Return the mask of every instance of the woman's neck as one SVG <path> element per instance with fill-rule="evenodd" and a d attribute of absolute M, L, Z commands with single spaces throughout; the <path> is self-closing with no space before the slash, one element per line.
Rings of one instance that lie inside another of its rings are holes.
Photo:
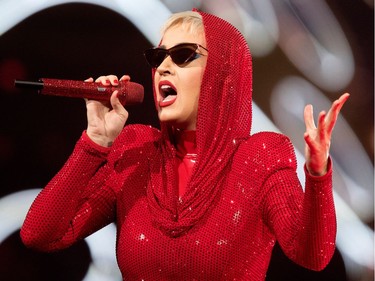
<path fill-rule="evenodd" d="M 177 154 L 180 158 L 185 156 L 187 154 L 196 154 L 196 131 L 192 130 L 184 130 L 176 129 L 175 132 L 175 147 L 176 145 Z"/>

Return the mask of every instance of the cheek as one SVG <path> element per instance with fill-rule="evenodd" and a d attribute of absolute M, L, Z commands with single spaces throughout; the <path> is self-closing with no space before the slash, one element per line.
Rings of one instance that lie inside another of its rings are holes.
<path fill-rule="evenodd" d="M 199 96 L 202 82 L 203 73 L 204 72 L 200 70 L 195 72 L 190 75 L 189 80 L 190 81 L 188 87 L 189 88 L 191 89 L 192 94 L 194 94 L 194 96 Z"/>
<path fill-rule="evenodd" d="M 159 93 L 159 91 L 158 86 L 160 78 L 159 80 L 157 76 L 158 75 L 155 75 L 153 81 L 153 88 L 154 98 L 156 99 Z"/>

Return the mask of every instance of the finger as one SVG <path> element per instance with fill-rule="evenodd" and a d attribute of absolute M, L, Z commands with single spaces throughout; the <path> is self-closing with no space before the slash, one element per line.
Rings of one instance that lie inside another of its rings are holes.
<path fill-rule="evenodd" d="M 96 83 L 100 83 L 107 86 L 110 85 L 110 82 L 108 78 L 106 77 L 108 76 L 102 76 L 98 77 L 95 81 Z"/>
<path fill-rule="evenodd" d="M 318 118 L 318 132 L 320 140 L 325 140 L 328 132 L 325 130 L 327 129 L 326 122 L 326 113 L 325 111 L 321 111 Z"/>
<path fill-rule="evenodd" d="M 314 153 L 315 149 L 314 145 L 313 144 L 313 140 L 309 134 L 307 133 L 309 132 L 305 132 L 304 134 L 304 138 L 305 142 L 309 149 L 311 153 Z"/>
<path fill-rule="evenodd" d="M 131 77 L 128 75 L 123 75 L 120 79 L 120 81 L 130 81 Z"/>
<path fill-rule="evenodd" d="M 112 94 L 110 98 L 110 102 L 112 107 L 115 111 L 119 111 L 119 110 L 121 111 L 122 106 L 120 101 L 119 98 L 118 93 L 119 95 L 119 91 L 115 90 Z"/>
<path fill-rule="evenodd" d="M 327 118 L 327 131 L 330 135 L 331 134 L 337 121 L 338 116 L 339 112 L 340 111 L 333 110 L 329 112 L 329 116 Z"/>
<path fill-rule="evenodd" d="M 342 95 L 341 94 L 340 98 L 335 101 L 334 102 L 332 107 L 334 112 L 335 112 L 337 116 L 338 114 L 345 103 L 348 99 L 350 95 L 348 94 L 350 93 L 346 93 Z"/>
<path fill-rule="evenodd" d="M 344 93 L 346 94 L 341 95 L 339 99 L 335 100 L 332 105 L 330 111 L 332 112 L 336 112 L 338 113 L 341 109 L 350 96 L 349 93 Z"/>
<path fill-rule="evenodd" d="M 88 77 L 85 81 L 84 79 L 84 82 L 92 82 L 95 80 L 91 77 L 89 79 Z"/>
<path fill-rule="evenodd" d="M 339 113 L 340 113 L 341 109 L 345 103 L 348 99 L 350 95 L 347 93 L 345 93 L 338 99 L 334 101 L 330 110 L 327 117 L 327 124 L 328 122 L 327 131 L 331 133 L 337 121 Z"/>
<path fill-rule="evenodd" d="M 118 82 L 118 77 L 115 75 L 108 75 L 107 78 L 110 82 L 111 85 L 116 86 L 118 85 L 119 81 Z"/>
<path fill-rule="evenodd" d="M 339 99 L 338 99 L 342 105 L 349 99 L 350 95 L 349 93 L 343 93 L 345 94 L 341 95 Z"/>
<path fill-rule="evenodd" d="M 312 105 L 306 105 L 304 111 L 304 118 L 306 129 L 312 129 L 316 128 L 313 116 L 313 109 Z"/>
<path fill-rule="evenodd" d="M 124 121 L 126 121 L 128 114 L 124 107 L 121 103 L 118 97 L 119 92 L 117 90 L 113 92 L 110 99 L 111 105 L 114 111 L 120 116 L 126 120 Z"/>

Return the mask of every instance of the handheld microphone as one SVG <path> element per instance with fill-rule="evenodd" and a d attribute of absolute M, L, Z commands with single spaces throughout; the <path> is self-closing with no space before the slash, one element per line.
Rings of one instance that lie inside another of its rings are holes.
<path fill-rule="evenodd" d="M 144 96 L 144 89 L 142 85 L 134 82 L 126 81 L 119 81 L 119 86 L 105 86 L 100 83 L 69 80 L 52 79 L 46 78 L 42 78 L 35 82 L 29 81 L 15 80 L 15 87 L 32 89 L 37 90 L 39 94 L 57 96 L 77 98 L 85 98 L 102 101 L 109 101 L 112 92 L 118 89 L 119 93 L 118 97 L 122 105 L 132 105 L 142 103 Z"/>

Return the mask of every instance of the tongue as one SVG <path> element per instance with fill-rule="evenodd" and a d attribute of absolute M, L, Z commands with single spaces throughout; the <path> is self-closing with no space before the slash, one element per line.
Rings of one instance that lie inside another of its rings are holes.
<path fill-rule="evenodd" d="M 158 104 L 160 105 L 158 106 L 163 107 L 168 106 L 174 103 L 177 97 L 177 95 L 170 95 L 168 96 Z"/>

